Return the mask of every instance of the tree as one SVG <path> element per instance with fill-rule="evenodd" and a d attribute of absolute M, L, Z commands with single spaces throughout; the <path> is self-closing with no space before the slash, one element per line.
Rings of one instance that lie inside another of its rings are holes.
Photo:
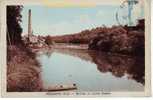
<path fill-rule="evenodd" d="M 46 36 L 45 41 L 46 44 L 48 45 L 52 45 L 53 43 L 53 42 L 50 36 Z"/>
<path fill-rule="evenodd" d="M 21 36 L 22 30 L 22 29 L 20 25 L 21 19 L 22 18 L 21 13 L 23 6 L 19 5 L 15 6 L 7 6 L 7 43 L 8 45 L 12 44 L 16 44 L 15 45 L 23 43 L 22 40 Z"/>

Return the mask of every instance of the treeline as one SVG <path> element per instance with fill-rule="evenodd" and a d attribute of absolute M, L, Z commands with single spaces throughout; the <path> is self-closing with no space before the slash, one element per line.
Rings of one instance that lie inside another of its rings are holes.
<path fill-rule="evenodd" d="M 97 28 L 89 30 L 84 30 L 78 33 L 71 34 L 69 35 L 55 36 L 51 37 L 54 42 L 61 43 L 76 43 L 74 44 L 81 43 L 86 44 L 90 42 L 90 40 L 91 40 L 100 35 L 100 34 L 107 33 L 110 29 L 111 31 L 111 28 L 103 27 L 97 27 Z"/>
<path fill-rule="evenodd" d="M 145 44 L 144 44 L 145 42 L 144 37 L 145 39 L 144 34 L 144 20 L 140 20 L 138 24 L 138 25 L 131 27 L 126 27 L 128 26 L 122 27 L 115 27 L 111 29 L 111 30 L 106 33 L 102 34 L 95 38 L 90 41 L 89 45 L 89 49 L 92 49 L 102 51 L 118 53 L 127 54 L 133 55 L 144 56 L 145 52 Z"/>
<path fill-rule="evenodd" d="M 109 52 L 114 52 L 126 54 L 139 55 L 144 55 L 144 31 L 145 27 L 144 23 L 144 19 L 140 20 L 138 20 L 138 24 L 135 26 L 116 26 L 108 27 L 102 26 L 104 27 L 99 27 L 89 30 L 85 30 L 81 32 L 68 35 L 56 36 L 52 36 L 54 37 L 48 36 L 47 39 L 50 40 L 51 40 L 57 43 L 65 43 L 82 44 L 89 44 L 89 49 L 104 51 Z"/>

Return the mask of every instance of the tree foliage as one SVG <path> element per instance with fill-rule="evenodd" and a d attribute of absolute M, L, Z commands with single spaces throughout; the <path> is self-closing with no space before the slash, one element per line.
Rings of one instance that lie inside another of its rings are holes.
<path fill-rule="evenodd" d="M 48 46 L 49 45 L 53 44 L 53 42 L 50 36 L 46 36 L 45 38 L 45 42 Z"/>
<path fill-rule="evenodd" d="M 15 6 L 7 6 L 7 44 L 11 45 L 9 44 L 14 44 L 18 45 L 16 44 L 21 44 L 22 42 L 21 36 L 22 30 L 21 25 L 20 27 L 21 17 L 22 19 L 21 13 L 23 6 L 19 5 Z"/>

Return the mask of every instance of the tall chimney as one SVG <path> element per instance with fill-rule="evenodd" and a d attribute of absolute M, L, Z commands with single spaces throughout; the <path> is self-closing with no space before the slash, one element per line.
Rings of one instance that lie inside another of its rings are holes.
<path fill-rule="evenodd" d="M 31 9 L 29 9 L 28 16 L 28 36 L 31 36 L 32 34 L 31 21 Z"/>

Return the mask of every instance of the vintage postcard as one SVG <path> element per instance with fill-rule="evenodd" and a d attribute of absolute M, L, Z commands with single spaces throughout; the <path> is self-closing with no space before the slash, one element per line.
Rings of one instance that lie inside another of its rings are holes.
<path fill-rule="evenodd" d="M 151 80 L 150 47 L 151 45 L 150 40 L 150 4 L 151 0 L 0 0 L 0 45 L 1 55 L 0 59 L 1 69 L 1 93 L 3 97 L 79 97 L 126 96 L 151 96 Z"/>

